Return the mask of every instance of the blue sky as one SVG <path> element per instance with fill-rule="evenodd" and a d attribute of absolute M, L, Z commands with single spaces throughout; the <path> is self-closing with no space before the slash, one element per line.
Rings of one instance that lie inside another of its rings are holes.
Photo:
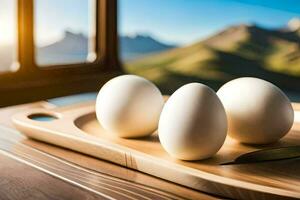
<path fill-rule="evenodd" d="M 157 39 L 167 43 L 187 44 L 204 38 L 230 25 L 245 23 L 255 23 L 268 28 L 272 28 L 284 26 L 293 17 L 300 17 L 300 0 L 119 0 L 119 31 L 121 35 L 134 35 L 138 33 L 149 34 Z M 82 32 L 88 35 L 93 35 L 93 22 L 94 0 L 36 0 L 35 10 L 36 40 L 39 45 L 44 45 L 52 42 L 62 37 L 65 30 L 68 29 L 75 32 Z M 16 20 L 13 13 L 16 7 L 12 0 L 0 0 L 0 21 L 5 23 L 0 23 L 0 29 L 4 30 L 0 36 L 0 42 L 6 42 L 14 39 L 12 31 L 15 31 L 16 24 Z"/>
<path fill-rule="evenodd" d="M 231 25 L 245 23 L 255 23 L 268 28 L 272 28 L 284 26 L 293 17 L 300 16 L 300 0 L 120 0 L 119 11 L 119 30 L 122 35 L 133 35 L 137 33 L 147 33 L 165 42 L 172 43 L 186 44 L 203 38 L 219 30 Z"/>

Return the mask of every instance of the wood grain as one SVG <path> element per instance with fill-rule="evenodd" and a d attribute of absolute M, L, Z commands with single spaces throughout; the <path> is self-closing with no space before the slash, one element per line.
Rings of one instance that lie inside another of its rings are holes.
<path fill-rule="evenodd" d="M 138 187 L 147 188 L 153 190 L 157 193 L 166 193 L 170 196 L 171 193 L 174 196 L 180 197 L 186 199 L 219 199 L 213 196 L 202 193 L 161 179 L 133 170 L 113 164 L 113 163 L 105 161 L 79 153 L 58 147 L 41 142 L 29 139 L 21 141 L 26 145 L 38 150 L 56 157 L 67 162 L 72 163 L 85 169 L 80 174 L 85 174 L 87 169 L 93 173 L 97 173 L 104 174 L 110 177 L 118 178 L 124 181 L 125 180 L 129 181 L 130 184 L 135 183 Z"/>
<path fill-rule="evenodd" d="M 221 166 L 220 163 L 231 161 L 240 154 L 259 149 L 279 146 L 300 145 L 300 130 L 296 124 L 290 133 L 279 142 L 271 145 L 257 146 L 242 145 L 228 137 L 224 145 L 217 155 L 210 159 L 196 162 L 188 162 L 176 160 L 170 157 L 162 148 L 155 133 L 150 137 L 139 139 L 125 139 L 117 138 L 103 130 L 95 118 L 94 107 L 94 102 L 91 102 L 68 107 L 53 109 L 40 109 L 32 110 L 14 116 L 14 122 L 17 127 L 28 136 L 39 140 L 44 141 L 100 158 L 168 180 L 177 183 L 187 186 L 194 189 L 231 198 L 248 199 L 279 199 L 300 198 L 300 189 L 299 185 L 300 177 L 299 159 L 246 165 Z M 27 116 L 36 113 L 46 113 L 52 115 L 56 115 L 60 119 L 49 122 L 39 122 L 28 119 Z"/>
<path fill-rule="evenodd" d="M 106 175 L 93 172 L 80 167 L 80 166 L 71 165 L 64 161 L 27 147 L 24 145 L 19 145 L 16 147 L 14 147 L 14 153 L 11 157 L 16 160 L 31 166 L 51 175 L 58 178 L 63 179 L 63 180 L 79 187 L 85 189 L 106 199 L 185 199 L 176 195 L 158 190 L 152 189 L 148 187 L 136 184 L 113 177 Z M 8 146 L 14 145 L 8 141 L 1 140 L 2 144 L 2 150 L 7 151 L 3 143 Z M 28 177 L 23 177 L 28 181 Z M 69 193 L 66 191 L 62 191 L 60 192 Z M 10 177 L 14 179 L 14 176 Z"/>
<path fill-rule="evenodd" d="M 3 148 L 9 148 L 8 144 L 4 142 L 3 138 L 5 138 L 16 142 L 25 138 L 18 133 L 12 132 L 6 132 L 7 127 L 12 127 L 10 117 L 15 113 L 33 108 L 52 108 L 53 106 L 44 102 L 33 103 L 27 104 L 4 108 L 0 109 L 0 125 L 1 123 L 0 132 L 0 199 L 7 200 L 11 200 L 37 199 L 41 200 L 56 199 L 104 199 L 98 195 L 87 191 L 79 187 L 77 187 L 40 171 L 22 163 L 17 161 L 11 157 L 13 155 L 3 151 Z"/>
<path fill-rule="evenodd" d="M 19 162 L 7 156 L 0 154 L 0 159 L 2 163 L 0 166 L 1 175 L 0 184 L 0 199 L 7 200 L 13 200 L 36 199 L 42 200 L 55 199 L 100 199 L 98 195 L 91 193 L 89 193 L 82 189 L 83 188 L 76 187 L 65 182 L 43 173 Z"/>
<path fill-rule="evenodd" d="M 10 107 L 4 109 L 0 109 L 0 164 L 0 199 L 104 199 L 217 199 L 216 197 L 195 191 L 164 180 L 160 179 L 123 167 L 88 156 L 51 145 L 33 140 L 27 139 L 18 132 L 12 129 L 12 125 L 9 121 L 11 115 L 18 112 L 30 109 L 39 108 L 53 108 L 53 106 L 45 102 L 39 102 L 35 103 Z"/>

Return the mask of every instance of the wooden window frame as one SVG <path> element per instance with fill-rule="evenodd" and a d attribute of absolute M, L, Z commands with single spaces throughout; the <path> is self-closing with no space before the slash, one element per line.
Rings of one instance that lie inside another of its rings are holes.
<path fill-rule="evenodd" d="M 16 104 L 35 101 L 55 97 L 78 93 L 98 90 L 102 84 L 112 77 L 122 73 L 122 69 L 118 57 L 117 18 L 117 0 L 96 0 L 96 29 L 95 50 L 97 57 L 94 62 L 88 63 L 61 65 L 57 65 L 49 67 L 40 67 L 36 64 L 35 57 L 34 32 L 34 0 L 17 0 L 18 14 L 18 60 L 20 64 L 20 68 L 18 71 L 5 73 L 0 75 L 0 90 L 1 94 L 0 103 L 0 107 Z"/>

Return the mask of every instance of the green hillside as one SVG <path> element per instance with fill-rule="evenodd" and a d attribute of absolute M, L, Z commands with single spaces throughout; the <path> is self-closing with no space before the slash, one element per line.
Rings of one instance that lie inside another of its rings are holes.
<path fill-rule="evenodd" d="M 160 53 L 154 54 L 129 62 L 125 64 L 126 70 L 130 73 L 141 75 L 153 81 L 162 89 L 164 93 L 170 93 L 183 84 L 194 81 L 205 83 L 216 89 L 225 82 L 231 79 L 242 76 L 254 76 L 268 80 L 276 84 L 285 89 L 300 90 L 300 30 L 291 31 L 285 30 L 268 30 L 256 26 L 242 25 L 238 25 L 227 29 L 214 35 L 207 39 L 185 47 L 177 48 Z"/>

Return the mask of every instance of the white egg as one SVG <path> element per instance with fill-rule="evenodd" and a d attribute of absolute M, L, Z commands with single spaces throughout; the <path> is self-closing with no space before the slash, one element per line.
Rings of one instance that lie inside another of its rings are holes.
<path fill-rule="evenodd" d="M 290 101 L 280 89 L 274 85 L 266 81 L 256 78 L 245 77 L 243 78 L 239 78 L 231 81 L 222 86 L 217 93 L 225 108 L 228 120 L 229 131 L 229 135 L 242 143 L 257 144 L 265 144 L 274 142 L 278 140 L 288 133 L 293 123 L 294 113 Z"/>
<path fill-rule="evenodd" d="M 227 133 L 227 121 L 225 111 L 221 102 L 214 91 L 205 85 L 198 83 L 190 83 L 179 88 L 168 100 L 163 108 L 159 122 L 158 131 L 160 141 L 165 150 L 173 157 L 183 160 L 197 160 L 209 158 L 219 150 L 223 144 Z"/>
<path fill-rule="evenodd" d="M 149 81 L 141 77 L 133 75 L 123 75 L 112 79 L 105 84 L 99 92 L 96 102 L 96 114 L 98 120 L 104 129 L 111 133 L 113 133 L 120 137 L 126 138 L 141 137 L 149 135 L 157 129 L 160 114 L 164 104 L 163 96 L 157 87 Z"/>

